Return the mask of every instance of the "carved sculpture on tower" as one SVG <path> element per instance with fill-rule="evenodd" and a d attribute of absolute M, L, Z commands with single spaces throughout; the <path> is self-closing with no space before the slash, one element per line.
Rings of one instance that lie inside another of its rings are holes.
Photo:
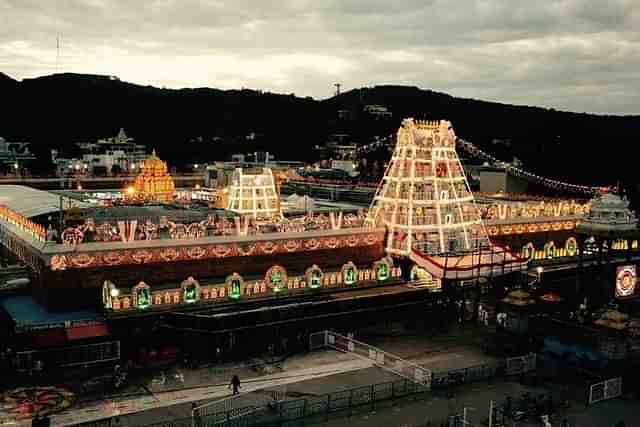
<path fill-rule="evenodd" d="M 126 194 L 127 199 L 154 202 L 161 202 L 165 203 L 173 201 L 176 194 L 174 182 L 168 171 L 166 163 L 157 156 L 154 149 L 152 155 L 142 162 L 141 169 L 133 184 L 127 189 Z"/>
<path fill-rule="evenodd" d="M 497 250 L 491 245 L 456 151 L 456 136 L 449 121 L 418 121 L 406 118 L 398 131 L 396 147 L 368 214 L 367 223 L 376 226 L 385 226 L 388 232 L 386 246 L 387 254 L 398 257 L 408 257 L 422 265 L 424 256 L 437 263 L 451 262 L 451 268 L 466 268 L 459 263 L 474 264 L 473 257 L 468 258 L 468 254 L 475 254 L 478 263 L 493 263 L 494 254 L 504 261 L 513 258 L 503 250 Z M 443 272 L 430 267 L 430 272 L 437 277 L 442 277 Z M 491 256 L 489 261 L 477 255 L 482 251 Z"/>

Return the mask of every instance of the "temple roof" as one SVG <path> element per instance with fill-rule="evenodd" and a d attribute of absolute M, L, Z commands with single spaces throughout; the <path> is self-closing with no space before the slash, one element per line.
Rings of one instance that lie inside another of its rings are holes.
<path fill-rule="evenodd" d="M 2 185 L 0 188 L 0 205 L 4 205 L 27 218 L 32 218 L 37 216 L 60 211 L 60 196 L 50 192 L 19 185 Z M 66 209 L 72 204 L 79 207 L 89 207 L 89 204 L 73 199 L 67 197 L 63 197 L 63 208 Z"/>
<path fill-rule="evenodd" d="M 581 233 L 590 234 L 626 234 L 638 231 L 638 220 L 635 214 L 629 207 L 629 202 L 624 198 L 612 193 L 606 193 L 596 197 L 591 202 L 591 208 L 589 212 L 576 226 L 576 231 Z"/>
<path fill-rule="evenodd" d="M 172 178 L 168 171 L 166 163 L 159 158 L 154 149 L 151 155 L 141 163 L 141 169 L 132 186 L 133 192 L 130 197 L 148 201 L 171 202 L 175 196 L 175 186 Z"/>

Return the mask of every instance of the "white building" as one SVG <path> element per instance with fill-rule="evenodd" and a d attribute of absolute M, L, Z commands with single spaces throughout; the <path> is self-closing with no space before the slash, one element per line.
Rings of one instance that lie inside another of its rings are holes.
<path fill-rule="evenodd" d="M 392 112 L 386 107 L 382 105 L 372 104 L 364 106 L 363 111 L 379 119 L 386 118 L 392 118 Z"/>
<path fill-rule="evenodd" d="M 23 162 L 34 160 L 35 156 L 30 152 L 30 144 L 26 142 L 10 142 L 0 136 L 0 163 L 7 164 L 13 169 L 23 168 Z"/>
<path fill-rule="evenodd" d="M 342 170 L 346 172 L 353 177 L 359 174 L 358 173 L 355 162 L 352 160 L 331 160 L 331 167 L 334 169 Z"/>
<path fill-rule="evenodd" d="M 94 175 L 97 174 L 103 174 L 110 175 L 114 170 L 114 166 L 117 166 L 121 172 L 135 174 L 140 166 L 141 162 L 146 159 L 147 155 L 144 145 L 136 144 L 132 138 L 127 136 L 124 130 L 121 128 L 117 135 L 111 138 L 100 139 L 92 143 L 79 143 L 78 145 L 82 151 L 82 159 L 58 157 L 58 150 L 51 150 L 52 160 L 55 164 L 59 175 L 83 173 Z"/>

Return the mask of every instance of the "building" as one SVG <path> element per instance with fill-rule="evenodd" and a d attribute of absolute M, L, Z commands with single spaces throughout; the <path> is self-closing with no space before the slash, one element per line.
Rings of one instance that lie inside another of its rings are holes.
<path fill-rule="evenodd" d="M 363 107 L 363 111 L 368 114 L 378 119 L 387 119 L 392 117 L 392 113 L 386 106 L 375 104 L 368 104 Z"/>
<path fill-rule="evenodd" d="M 640 237 L 639 223 L 636 216 L 629 207 L 629 202 L 618 195 L 610 193 L 605 193 L 593 199 L 590 204 L 590 210 L 581 218 L 576 227 L 577 248 L 579 257 L 577 279 L 577 293 L 596 303 L 603 304 L 613 300 L 621 302 L 634 302 L 640 300 L 640 287 L 636 287 L 637 264 L 631 260 L 632 250 L 638 248 L 638 241 Z M 591 257 L 595 257 L 600 268 L 593 274 L 589 274 L 585 266 L 585 260 Z M 626 263 L 612 262 L 622 254 L 626 255 Z"/>
<path fill-rule="evenodd" d="M 448 121 L 422 122 L 407 119 L 398 131 L 398 142 L 387 172 L 368 212 L 345 213 L 334 210 L 325 215 L 309 212 L 283 217 L 278 208 L 277 173 L 261 165 L 253 170 L 234 168 L 228 183 L 228 209 L 216 209 L 192 200 L 105 207 L 59 207 L 58 196 L 42 191 L 34 199 L 35 208 L 23 209 L 27 192 L 15 187 L 12 198 L 0 193 L 0 242 L 8 254 L 24 263 L 30 274 L 30 295 L 35 304 L 69 322 L 95 321 L 72 313 L 90 311 L 106 322 L 109 335 L 102 340 L 122 342 L 130 354 L 144 342 L 182 342 L 187 353 L 211 360 L 222 354 L 245 358 L 250 351 L 259 352 L 284 338 L 304 342 L 310 332 L 330 328 L 354 328 L 395 318 L 421 322 L 426 311 L 450 308 L 452 298 L 481 282 L 477 276 L 490 277 L 520 272 L 530 260 L 538 262 L 555 261 L 535 258 L 541 252 L 545 257 L 576 256 L 571 233 L 584 210 L 583 205 L 543 201 L 482 200 L 479 207 L 469 189 L 455 149 L 455 132 Z M 166 169 L 153 160 L 150 174 L 141 176 L 166 176 Z M 521 255 L 519 243 L 535 240 L 535 249 Z M 59 225 L 60 241 L 49 238 L 48 228 Z M 556 238 L 557 246 L 537 242 Z M 501 242 L 514 242 L 512 248 Z"/>
<path fill-rule="evenodd" d="M 227 209 L 241 215 L 248 215 L 256 219 L 276 219 L 282 217 L 279 193 L 271 169 L 267 168 L 245 169 L 237 168 L 234 172 L 228 191 L 229 195 Z"/>
<path fill-rule="evenodd" d="M 255 162 L 246 160 L 244 155 L 238 154 L 232 156 L 232 161 L 226 162 L 215 162 L 215 164 L 206 166 L 205 177 L 205 186 L 212 188 L 225 188 L 231 184 L 231 179 L 237 168 L 262 168 L 266 167 L 270 169 L 275 176 L 282 176 L 291 174 L 296 170 L 304 166 L 304 162 L 294 161 L 275 161 L 271 160 L 267 162 Z"/>
<path fill-rule="evenodd" d="M 528 183 L 526 180 L 509 174 L 505 168 L 486 166 L 479 167 L 480 193 L 496 193 L 519 194 L 526 194 Z"/>
<path fill-rule="evenodd" d="M 437 278 L 468 279 L 473 276 L 500 275 L 525 268 L 527 261 L 501 247 L 492 245 L 465 176 L 461 163 L 455 150 L 456 136 L 450 123 L 446 121 L 417 121 L 406 118 L 398 131 L 397 144 L 379 190 L 376 194 L 367 216 L 367 223 L 378 226 L 384 226 L 387 230 L 386 252 L 407 262 L 407 258 Z"/>
<path fill-rule="evenodd" d="M 332 169 L 345 171 L 349 176 L 353 177 L 358 175 L 358 173 L 355 162 L 352 160 L 332 160 L 331 165 Z"/>
<path fill-rule="evenodd" d="M 26 142 L 10 142 L 0 136 L 0 165 L 3 165 L 6 170 L 9 171 L 19 172 L 20 169 L 25 167 L 25 164 L 35 159 L 35 155 L 30 150 L 30 143 Z"/>
<path fill-rule="evenodd" d="M 153 150 L 152 155 L 141 162 L 140 167 L 140 171 L 131 186 L 127 187 L 126 196 L 129 200 L 148 202 L 160 202 L 164 203 L 171 202 L 176 198 L 176 192 L 173 178 L 169 175 L 166 163 L 156 156 L 155 150 Z"/>
<path fill-rule="evenodd" d="M 314 148 L 318 155 L 321 159 L 355 160 L 358 148 L 357 143 L 349 142 L 350 136 L 346 134 L 332 134 L 329 138 L 325 145 L 319 146 L 315 146 Z"/>
<path fill-rule="evenodd" d="M 133 138 L 127 136 L 122 127 L 115 137 L 99 139 L 95 142 L 77 144 L 82 153 L 82 158 L 67 158 L 59 156 L 58 150 L 51 150 L 52 160 L 59 176 L 74 174 L 105 175 L 110 175 L 116 173 L 135 173 L 141 163 L 147 156 L 145 146 L 135 143 Z"/>

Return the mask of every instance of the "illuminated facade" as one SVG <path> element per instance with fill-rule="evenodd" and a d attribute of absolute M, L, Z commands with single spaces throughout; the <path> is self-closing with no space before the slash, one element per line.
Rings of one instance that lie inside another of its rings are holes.
<path fill-rule="evenodd" d="M 155 202 L 161 202 L 165 203 L 174 201 L 176 193 L 173 178 L 169 175 L 166 163 L 156 156 L 155 149 L 151 156 L 142 162 L 140 172 L 131 187 L 127 188 L 126 195 L 127 199 Z"/>
<path fill-rule="evenodd" d="M 117 311 L 159 308 L 168 310 L 177 305 L 254 297 L 263 297 L 289 292 L 303 292 L 327 287 L 383 284 L 400 272 L 385 258 L 383 248 L 384 230 L 363 226 L 364 218 L 353 214 L 309 215 L 298 218 L 281 219 L 260 228 L 248 217 L 236 217 L 234 221 L 212 215 L 202 222 L 183 224 L 161 217 L 159 222 L 140 218 L 100 222 L 94 218 L 87 218 L 82 224 L 64 229 L 61 243 L 45 242 L 45 229 L 7 208 L 0 208 L 0 241 L 10 252 L 27 265 L 34 274 L 32 284 L 35 298 L 53 311 L 92 307 L 101 298 L 105 309 Z"/>
<path fill-rule="evenodd" d="M 446 121 L 423 122 L 406 119 L 398 131 L 396 147 L 380 187 L 375 197 L 367 219 L 368 223 L 387 226 L 389 233 L 386 249 L 389 254 L 399 256 L 408 256 L 415 245 L 420 244 L 428 254 L 470 250 L 482 246 L 489 246 L 489 240 L 487 235 L 455 149 L 456 137 L 450 123 Z"/>
<path fill-rule="evenodd" d="M 387 253 L 397 257 L 407 257 L 437 278 L 467 279 L 473 276 L 496 275 L 520 270 L 527 263 L 503 247 L 492 245 L 455 149 L 457 138 L 450 123 L 446 121 L 416 121 L 412 119 L 404 119 L 397 135 L 397 144 L 386 172 L 372 203 L 367 219 L 368 224 L 387 227 L 388 233 L 386 248 Z"/>
<path fill-rule="evenodd" d="M 178 305 L 205 302 L 213 303 L 234 300 L 257 298 L 281 294 L 297 294 L 318 289 L 336 289 L 347 287 L 371 286 L 377 284 L 383 284 L 392 279 L 398 279 L 401 275 L 401 269 L 393 266 L 393 262 L 385 257 L 366 266 L 357 267 L 351 260 L 338 268 L 321 269 L 316 263 L 302 272 L 290 272 L 279 264 L 272 265 L 260 279 L 245 279 L 241 274 L 234 272 L 222 280 L 202 286 L 193 277 L 189 277 L 181 283 L 180 287 L 155 289 L 144 282 L 140 282 L 131 288 L 118 288 L 110 281 L 103 282 L 103 304 L 105 308 L 115 311 L 155 309 L 165 309 Z"/>
<path fill-rule="evenodd" d="M 249 215 L 256 219 L 276 219 L 282 217 L 280 200 L 273 174 L 269 168 L 253 169 L 245 169 L 237 168 L 233 174 L 230 187 L 228 189 L 228 200 L 227 208 L 232 211 L 242 215 Z"/>

